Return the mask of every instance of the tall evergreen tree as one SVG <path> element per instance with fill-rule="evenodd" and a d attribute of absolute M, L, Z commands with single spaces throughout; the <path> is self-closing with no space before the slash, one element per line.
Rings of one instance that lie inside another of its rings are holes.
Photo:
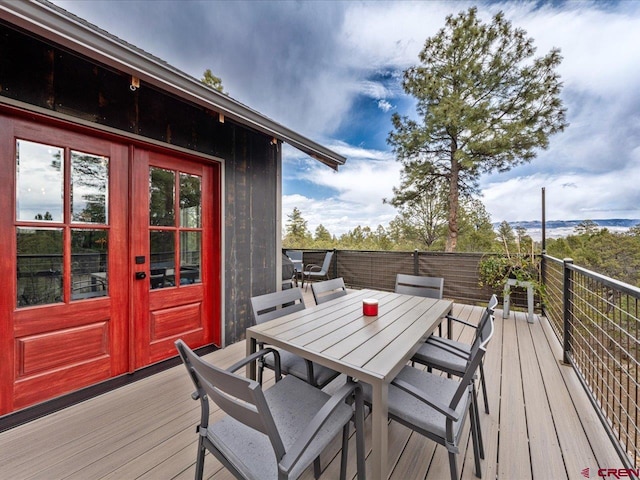
<path fill-rule="evenodd" d="M 448 198 L 448 231 L 446 251 L 456 251 L 458 232 L 459 196 L 477 191 L 477 180 L 482 173 L 508 170 L 514 166 L 531 161 L 539 148 L 547 148 L 549 136 L 566 128 L 565 110 L 559 97 L 561 85 L 556 69 L 561 61 L 560 51 L 554 48 L 544 57 L 534 58 L 535 46 L 522 29 L 512 27 L 501 12 L 495 15 L 490 25 L 482 23 L 477 16 L 477 9 L 473 7 L 455 16 L 448 16 L 444 28 L 427 40 L 419 56 L 420 64 L 404 71 L 403 89 L 416 98 L 420 122 L 395 114 L 392 119 L 394 129 L 387 138 L 403 166 L 402 184 L 394 192 L 393 204 L 399 206 L 422 196 L 441 180 L 446 181 Z"/>

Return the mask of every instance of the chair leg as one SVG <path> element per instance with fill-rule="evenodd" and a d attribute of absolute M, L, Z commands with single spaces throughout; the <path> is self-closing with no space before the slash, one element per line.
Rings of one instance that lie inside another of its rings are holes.
<path fill-rule="evenodd" d="M 365 449 L 364 426 L 364 404 L 361 391 L 357 391 L 356 396 L 355 420 L 356 434 L 357 469 L 357 480 L 365 480 L 366 469 L 365 466 Z"/>
<path fill-rule="evenodd" d="M 484 447 L 482 434 L 481 430 L 479 410 L 478 407 L 477 392 L 475 388 L 475 382 L 472 386 L 472 404 L 474 417 L 476 421 L 476 429 L 478 436 L 478 442 L 479 448 L 480 458 L 484 459 Z"/>
<path fill-rule="evenodd" d="M 348 457 L 349 428 L 349 422 L 343 427 L 342 450 L 341 454 L 340 475 L 340 480 L 346 480 L 346 473 Z"/>
<path fill-rule="evenodd" d="M 476 416 L 477 412 L 477 408 L 470 404 L 470 409 L 469 413 L 471 422 L 471 431 L 474 453 L 475 469 L 475 473 L 476 477 L 481 478 L 481 469 L 480 458 L 484 456 L 480 451 L 480 438 L 478 420 Z M 472 403 L 475 403 L 475 401 L 472 397 Z"/>
<path fill-rule="evenodd" d="M 485 376 L 483 366 L 483 362 L 481 362 L 480 365 L 480 373 L 481 385 L 483 394 L 483 398 L 485 409 L 485 413 L 487 414 L 491 413 L 489 411 L 488 397 L 486 385 L 485 380 Z"/>
<path fill-rule="evenodd" d="M 198 448 L 195 477 L 195 480 L 202 480 L 203 476 L 203 472 L 205 455 L 206 448 L 204 444 L 204 438 L 199 434 Z"/>
<path fill-rule="evenodd" d="M 322 472 L 321 471 L 320 456 L 316 457 L 316 458 L 313 463 L 314 469 L 314 478 L 317 480 L 320 476 Z"/>
<path fill-rule="evenodd" d="M 451 480 L 459 480 L 458 477 L 457 463 L 456 454 L 452 452 L 449 452 L 448 455 L 449 456 L 450 472 Z"/>

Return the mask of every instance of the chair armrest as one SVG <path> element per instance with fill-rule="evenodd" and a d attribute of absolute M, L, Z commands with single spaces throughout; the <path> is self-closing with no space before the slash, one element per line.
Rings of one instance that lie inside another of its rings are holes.
<path fill-rule="evenodd" d="M 296 464 L 309 445 L 334 411 L 350 396 L 355 392 L 357 396 L 361 395 L 361 386 L 357 383 L 348 380 L 323 406 L 309 423 L 297 440 L 291 450 L 283 456 L 278 466 L 280 471 L 287 474 Z"/>
<path fill-rule="evenodd" d="M 459 357 L 468 360 L 469 358 L 469 352 L 459 348 L 446 342 L 449 339 L 444 339 L 440 337 L 432 336 L 434 337 L 429 337 L 425 343 L 428 343 L 434 347 L 439 348 Z"/>
<path fill-rule="evenodd" d="M 393 385 L 411 395 L 430 406 L 440 413 L 444 415 L 449 419 L 453 421 L 457 421 L 460 418 L 456 411 L 447 406 L 443 405 L 429 397 L 427 393 L 419 390 L 409 383 L 397 378 L 390 383 Z"/>
<path fill-rule="evenodd" d="M 231 366 L 226 369 L 229 372 L 234 372 L 246 365 L 263 357 L 268 354 L 273 353 L 275 361 L 275 369 L 276 381 L 280 381 L 281 379 L 280 356 L 278 351 L 272 348 L 268 347 L 260 350 L 237 362 Z"/>
<path fill-rule="evenodd" d="M 316 264 L 309 264 L 304 268 L 304 272 L 308 273 L 315 270 L 313 270 L 311 269 L 316 269 L 317 271 L 321 271 L 322 269 L 322 267 Z"/>
<path fill-rule="evenodd" d="M 458 318 L 454 317 L 451 315 L 446 315 L 446 318 L 449 320 L 455 321 L 459 323 L 461 323 L 472 328 L 477 329 L 478 325 L 468 322 Z"/>

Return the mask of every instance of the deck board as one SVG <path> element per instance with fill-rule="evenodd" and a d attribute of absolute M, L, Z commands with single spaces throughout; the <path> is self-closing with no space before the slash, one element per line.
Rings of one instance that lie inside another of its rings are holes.
<path fill-rule="evenodd" d="M 23 479 L 55 478 L 84 479 L 190 479 L 194 476 L 197 437 L 195 427 L 199 417 L 199 405 L 189 397 L 193 388 L 183 366 L 178 366 L 7 431 L 0 433 L 0 478 Z M 482 473 L 484 479 L 520 478 L 581 478 L 582 468 L 615 468 L 621 464 L 573 370 L 559 362 L 561 349 L 545 319 L 536 317 L 535 324 L 527 324 L 524 312 L 512 312 L 507 320 L 499 309 L 496 313 L 496 331 L 485 358 L 485 370 L 491 413 L 487 415 L 479 394 L 479 404 L 485 448 Z M 447 454 L 443 447 L 392 421 L 389 430 L 389 463 L 392 479 L 437 479 L 449 477 Z M 323 480 L 338 478 L 341 441 L 337 438 L 322 456 Z M 205 356 L 208 360 L 227 367 L 245 355 L 244 341 Z M 472 447 L 467 435 L 458 461 L 462 480 L 475 478 Z M 212 455 L 206 455 L 205 478 L 224 480 L 233 478 Z M 454 305 L 455 316 L 477 323 L 482 311 L 481 307 Z M 348 478 L 355 478 L 355 438 L 352 434 L 349 444 Z M 453 338 L 470 342 L 474 331 L 454 323 Z M 367 436 L 366 449 L 370 453 L 370 423 L 367 419 L 365 426 Z M 265 381 L 269 384 L 274 381 L 272 372 L 265 371 Z M 304 480 L 313 480 L 313 472 L 309 468 L 303 475 Z M 212 406 L 212 422 L 222 413 Z"/>

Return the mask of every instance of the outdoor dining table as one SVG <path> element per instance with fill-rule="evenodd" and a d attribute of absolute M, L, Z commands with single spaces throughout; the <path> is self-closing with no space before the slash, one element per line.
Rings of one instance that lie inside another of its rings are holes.
<path fill-rule="evenodd" d="M 248 328 L 246 332 L 247 355 L 255 353 L 258 343 L 264 343 L 287 350 L 319 364 L 326 366 L 372 386 L 372 433 L 371 474 L 375 480 L 387 478 L 388 426 L 388 389 L 390 383 L 423 342 L 434 330 L 451 310 L 453 303 L 449 300 L 442 300 L 371 290 L 359 290 L 337 299 Z M 363 299 L 378 299 L 378 315 L 366 317 L 363 313 Z M 247 365 L 247 377 L 256 379 L 255 362 Z"/>

